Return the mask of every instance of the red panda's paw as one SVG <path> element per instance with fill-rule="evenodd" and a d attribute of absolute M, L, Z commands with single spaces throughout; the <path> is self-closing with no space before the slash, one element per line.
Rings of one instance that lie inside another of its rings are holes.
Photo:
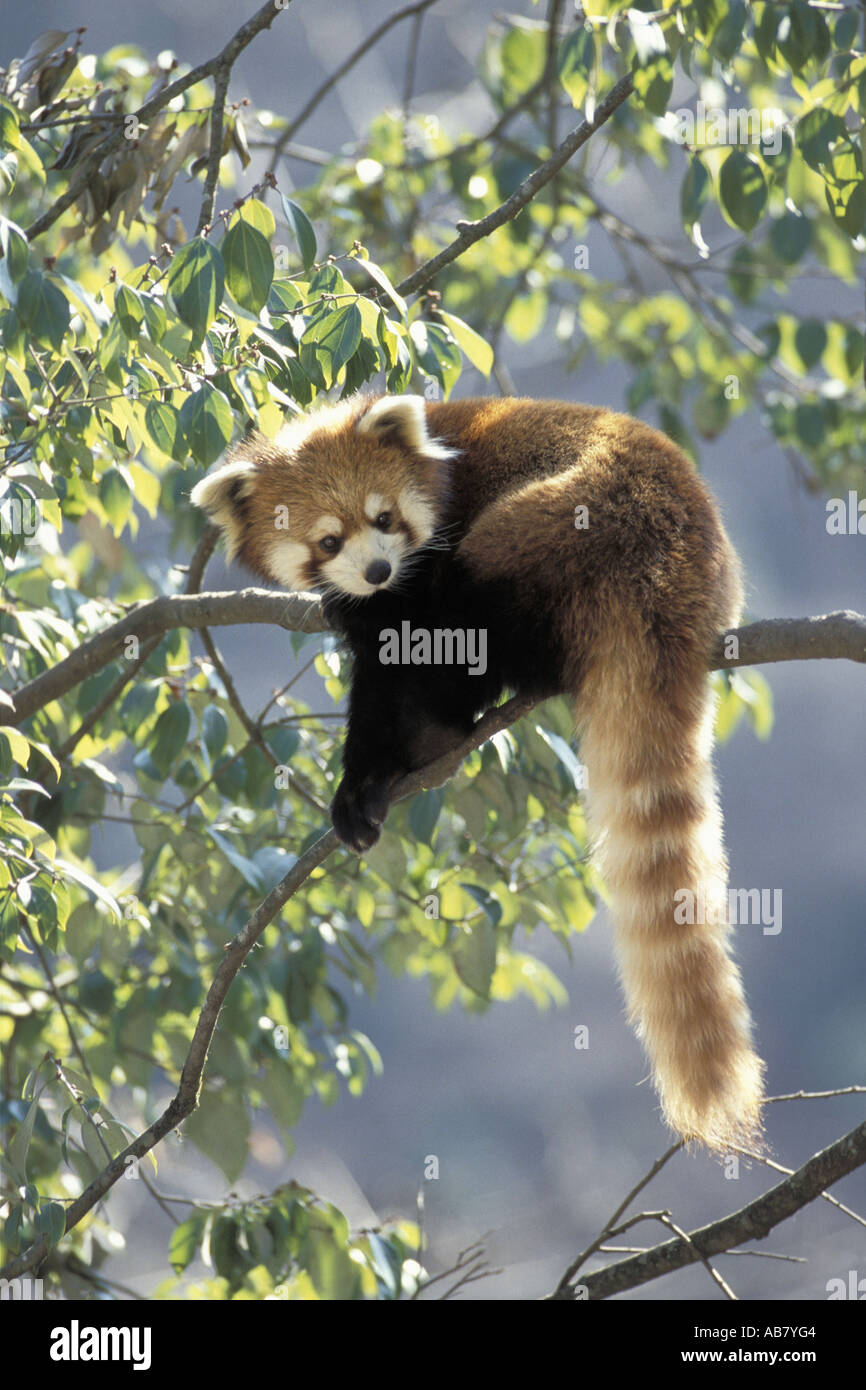
<path fill-rule="evenodd" d="M 381 826 L 386 816 L 389 802 L 388 783 L 364 781 L 356 783 L 344 778 L 339 787 L 330 808 L 333 825 L 337 835 L 342 843 L 359 853 L 371 848 L 379 838 Z"/>

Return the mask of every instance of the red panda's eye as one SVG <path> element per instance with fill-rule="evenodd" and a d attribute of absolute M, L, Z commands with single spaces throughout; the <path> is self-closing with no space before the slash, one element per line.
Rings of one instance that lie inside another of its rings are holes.
<path fill-rule="evenodd" d="M 342 538 L 332 535 L 328 535 L 320 539 L 319 543 L 322 549 L 331 554 L 336 554 L 342 546 Z"/>
<path fill-rule="evenodd" d="M 375 527 L 383 531 L 389 530 L 392 520 L 392 514 L 388 511 L 382 511 L 376 518 L 374 522 Z"/>

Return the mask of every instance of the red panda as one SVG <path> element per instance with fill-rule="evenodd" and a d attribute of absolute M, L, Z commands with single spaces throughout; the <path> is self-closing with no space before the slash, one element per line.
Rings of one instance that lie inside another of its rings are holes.
<path fill-rule="evenodd" d="M 341 842 L 361 853 L 377 840 L 395 780 L 452 746 L 504 689 L 539 697 L 565 693 L 573 699 L 581 756 L 588 773 L 587 812 L 596 858 L 610 890 L 619 964 L 629 1013 L 648 1052 L 665 1119 L 681 1135 L 717 1150 L 755 1140 L 759 1133 L 763 1066 L 753 1050 L 740 976 L 728 948 L 726 861 L 711 758 L 712 708 L 707 661 L 718 632 L 738 624 L 742 598 L 738 561 L 705 484 L 673 441 L 640 421 L 599 407 L 522 399 L 474 399 L 428 404 L 419 396 L 361 396 L 318 408 L 288 424 L 272 442 L 254 434 L 193 489 L 192 498 L 224 530 L 228 552 L 256 574 L 289 589 L 320 590 L 330 623 L 347 640 L 354 662 L 341 781 L 330 811 Z M 486 657 L 474 666 L 383 662 L 384 632 L 483 631 Z M 713 907 L 691 924 L 676 910 L 684 889 Z"/>

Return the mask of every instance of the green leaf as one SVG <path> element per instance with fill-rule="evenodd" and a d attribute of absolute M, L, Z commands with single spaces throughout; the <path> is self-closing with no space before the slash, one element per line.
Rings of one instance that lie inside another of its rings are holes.
<path fill-rule="evenodd" d="M 53 867 L 57 869 L 65 879 L 70 879 L 81 886 L 93 897 L 104 904 L 118 921 L 122 916 L 120 908 L 114 896 L 90 875 L 79 867 L 59 857 L 53 861 Z"/>
<path fill-rule="evenodd" d="M 861 16 L 854 6 L 843 10 L 837 17 L 834 28 L 834 39 L 835 47 L 841 52 L 853 49 L 858 33 Z"/>
<path fill-rule="evenodd" d="M 243 1098 L 236 1095 L 217 1093 L 209 1087 L 203 1091 L 198 1108 L 184 1123 L 184 1132 L 204 1155 L 209 1158 L 224 1174 L 232 1184 L 239 1176 L 247 1159 L 250 1124 Z"/>
<path fill-rule="evenodd" d="M 566 770 L 576 789 L 582 788 L 584 784 L 584 771 L 575 753 L 564 739 L 559 735 L 544 728 L 540 725 L 535 725 L 536 731 L 542 739 L 555 753 L 559 761 Z"/>
<path fill-rule="evenodd" d="M 516 25 L 506 33 L 501 45 L 501 58 L 504 83 L 511 97 L 521 94 L 541 77 L 545 67 L 547 35 L 539 29 L 524 29 Z"/>
<path fill-rule="evenodd" d="M 18 300 L 18 284 L 27 272 L 29 264 L 29 247 L 23 231 L 18 225 L 5 218 L 0 218 L 0 252 L 2 256 L 0 263 L 0 292 L 12 305 Z"/>
<path fill-rule="evenodd" d="M 18 166 L 18 157 L 12 150 L 0 155 L 0 195 L 9 195 L 14 188 L 17 176 Z"/>
<path fill-rule="evenodd" d="M 810 245 L 812 233 L 812 222 L 806 217 L 787 210 L 781 217 L 774 220 L 770 232 L 770 246 L 777 257 L 785 264 L 794 264 L 804 255 Z"/>
<path fill-rule="evenodd" d="M 726 13 L 713 32 L 712 45 L 712 52 L 726 64 L 730 62 L 741 47 L 748 16 L 747 6 L 745 0 L 727 0 Z"/>
<path fill-rule="evenodd" d="M 722 165 L 720 177 L 720 195 L 723 211 L 733 224 L 745 231 L 751 231 L 760 219 L 767 202 L 767 187 L 761 167 L 753 157 L 741 151 L 732 151 Z"/>
<path fill-rule="evenodd" d="M 459 375 L 463 365 L 459 347 L 447 327 L 434 323 L 429 323 L 417 318 L 410 327 L 410 337 L 415 350 L 416 359 L 421 370 L 438 381 L 447 393 L 454 381 Z"/>
<path fill-rule="evenodd" d="M 176 1227 L 172 1233 L 169 1248 L 169 1257 L 172 1267 L 177 1274 L 182 1273 L 197 1255 L 208 1219 L 208 1213 L 197 1209 L 189 1218 Z"/>
<path fill-rule="evenodd" d="M 247 223 L 256 230 L 269 241 L 274 237 L 276 228 L 276 224 L 274 216 L 270 209 L 264 203 L 257 199 L 248 199 L 237 211 L 232 219 L 232 224 L 239 219 Z"/>
<path fill-rule="evenodd" d="M 493 925 L 484 917 L 473 922 L 471 926 L 461 931 L 453 948 L 454 965 L 460 980 L 480 998 L 488 999 L 496 961 L 496 935 Z"/>
<path fill-rule="evenodd" d="M 494 352 L 489 343 L 479 334 L 461 319 L 444 311 L 440 311 L 439 317 L 445 322 L 461 350 L 473 366 L 477 368 L 485 377 L 489 377 L 494 361 Z"/>
<path fill-rule="evenodd" d="M 230 405 L 225 395 L 205 381 L 198 390 L 187 397 L 180 410 L 178 421 L 185 441 L 195 460 L 204 466 L 208 466 L 218 458 L 230 442 L 233 430 L 233 419 Z"/>
<path fill-rule="evenodd" d="M 822 443 L 826 432 L 826 420 L 823 412 L 818 404 L 807 402 L 799 402 L 794 413 L 794 428 L 800 443 L 808 449 L 815 448 Z"/>
<path fill-rule="evenodd" d="M 152 441 L 161 452 L 179 461 L 183 459 L 187 452 L 183 429 L 180 422 L 179 412 L 167 403 L 151 400 L 145 406 L 145 426 Z"/>
<path fill-rule="evenodd" d="M 35 1228 L 37 1233 L 46 1237 L 49 1248 L 54 1247 L 64 1235 L 66 1226 L 66 1210 L 62 1203 L 55 1201 L 45 1201 L 40 1204 L 38 1216 L 35 1223 Z"/>
<path fill-rule="evenodd" d="M 70 305 L 64 294 L 40 271 L 28 271 L 21 280 L 18 291 L 17 310 L 19 318 L 29 333 L 40 345 L 52 347 L 59 352 L 70 321 Z"/>
<path fill-rule="evenodd" d="M 222 241 L 220 249 L 225 266 L 226 279 L 230 292 L 239 305 L 258 314 L 267 300 L 274 274 L 274 261 L 270 246 L 265 236 L 247 220 L 239 218 L 233 222 Z"/>
<path fill-rule="evenodd" d="M 310 365 L 315 372 L 317 365 L 321 372 L 326 386 L 330 387 L 341 369 L 357 349 L 361 339 L 362 320 L 358 304 L 350 304 L 334 311 L 327 311 L 310 324 L 301 342 L 300 353 L 301 367 L 307 370 Z"/>
<path fill-rule="evenodd" d="M 13 149 L 21 148 L 21 138 L 19 130 L 19 120 L 17 112 L 11 105 L 4 101 L 0 101 L 0 145 Z"/>
<path fill-rule="evenodd" d="M 828 339 L 826 327 L 817 319 L 805 320 L 798 324 L 794 338 L 795 349 L 805 369 L 809 370 L 819 362 L 826 348 Z"/>
<path fill-rule="evenodd" d="M 406 318 L 407 310 L 406 301 L 398 294 L 387 274 L 376 264 L 358 256 L 355 260 L 388 295 L 397 308 L 402 318 Z"/>
<path fill-rule="evenodd" d="M 8 1161 L 17 1176 L 22 1182 L 26 1182 L 27 1174 L 27 1159 L 39 1105 L 39 1095 L 33 1098 L 29 1106 L 24 1120 L 19 1126 L 8 1148 Z"/>
<path fill-rule="evenodd" d="M 107 471 L 100 480 L 98 489 L 99 497 L 115 535 L 119 536 L 130 513 L 132 505 L 132 495 L 128 483 L 119 470 L 115 468 Z"/>
<path fill-rule="evenodd" d="M 432 837 L 443 805 L 444 795 L 441 788 L 434 788 L 418 793 L 412 800 L 409 810 L 409 827 L 416 840 L 429 845 L 432 841 Z"/>
<path fill-rule="evenodd" d="M 525 343 L 538 335 L 544 325 L 548 310 L 548 296 L 542 289 L 536 289 L 514 296 L 508 308 L 505 318 L 505 327 L 510 337 L 518 344 Z"/>
<path fill-rule="evenodd" d="M 209 755 L 213 758 L 219 754 L 225 746 L 228 735 L 228 723 L 225 715 L 219 707 L 210 704 L 205 711 L 202 720 L 202 729 L 203 739 Z"/>
<path fill-rule="evenodd" d="M 844 120 L 824 107 L 818 107 L 804 115 L 797 125 L 797 141 L 802 157 L 810 167 L 817 171 L 828 160 L 830 147 L 838 140 L 846 137 L 847 129 Z"/>
<path fill-rule="evenodd" d="M 222 854 L 238 871 L 247 883 L 258 893 L 265 891 L 265 882 L 263 873 L 259 866 L 235 848 L 230 838 L 209 827 L 208 832 Z"/>
<path fill-rule="evenodd" d="M 481 908 L 492 925 L 496 926 L 502 918 L 502 906 L 494 894 L 488 889 L 476 884 L 461 882 L 460 887 L 472 897 Z"/>
<path fill-rule="evenodd" d="M 299 1253 L 300 1262 L 307 1268 L 316 1290 L 322 1299 L 330 1301 L 348 1301 L 356 1298 L 360 1279 L 360 1268 L 351 1258 L 347 1250 L 337 1245 L 330 1233 L 312 1227 L 305 1238 Z"/>
<path fill-rule="evenodd" d="M 700 157 L 692 156 L 681 186 L 680 201 L 682 219 L 685 230 L 690 230 L 698 220 L 709 195 L 710 187 L 710 176 Z"/>
<path fill-rule="evenodd" d="M 286 220 L 296 239 L 300 250 L 302 263 L 305 270 L 309 269 L 315 261 L 317 248 L 315 232 L 311 223 L 305 212 L 295 203 L 281 195 L 281 201 Z"/>
<path fill-rule="evenodd" d="M 192 330 L 199 342 L 216 315 L 222 300 L 225 281 L 225 270 L 221 253 L 202 237 L 196 237 L 184 246 L 173 258 L 167 281 L 168 291 L 180 317 Z"/>
<path fill-rule="evenodd" d="M 167 777 L 172 764 L 185 745 L 189 734 L 191 714 L 188 704 L 183 699 L 172 702 L 160 715 L 148 742 L 148 748 L 153 762 L 163 777 Z"/>
<path fill-rule="evenodd" d="M 115 293 L 115 311 L 121 327 L 127 338 L 132 339 L 138 338 L 144 318 L 145 311 L 141 296 L 131 286 L 124 284 L 119 284 Z"/>
<path fill-rule="evenodd" d="M 595 45 L 591 30 L 586 26 L 569 34 L 559 47 L 558 56 L 558 70 L 559 78 L 574 107 L 578 108 L 585 98 L 595 60 Z"/>

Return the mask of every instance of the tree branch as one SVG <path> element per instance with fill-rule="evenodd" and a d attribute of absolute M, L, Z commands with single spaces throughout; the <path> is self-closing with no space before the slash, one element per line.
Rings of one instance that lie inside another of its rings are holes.
<path fill-rule="evenodd" d="M 263 900 L 227 948 L 215 974 L 197 1022 L 176 1093 L 159 1119 L 115 1157 L 67 1209 L 65 1233 L 72 1229 L 122 1177 L 131 1159 L 139 1160 L 196 1108 L 209 1049 L 224 1002 L 234 979 L 256 942 L 288 901 L 303 885 L 312 873 L 340 844 L 334 831 L 330 828 L 300 857 L 289 872 Z M 438 785 L 454 772 L 468 753 L 530 709 L 533 701 L 513 699 L 484 715 L 457 748 L 426 767 L 401 779 L 394 788 L 393 800 L 402 800 L 422 788 Z M 0 1270 L 0 1277 L 13 1278 L 37 1266 L 48 1252 L 48 1241 L 42 1236 Z"/>
<path fill-rule="evenodd" d="M 582 1296 L 594 1301 L 606 1298 L 727 1250 L 748 1240 L 765 1238 L 773 1228 L 821 1195 L 825 1189 L 866 1162 L 866 1125 L 866 1120 L 846 1135 L 812 1157 L 788 1178 L 736 1212 L 690 1233 L 687 1238 L 679 1238 L 582 1277 L 578 1287 Z M 549 1298 L 553 1301 L 570 1301 L 576 1297 L 575 1287 L 559 1287 Z"/>
<path fill-rule="evenodd" d="M 243 622 L 271 622 L 291 630 L 316 631 L 326 630 L 320 602 L 313 596 L 249 590 L 226 594 L 162 596 L 137 608 L 15 694 L 16 718 L 20 722 L 117 656 L 127 636 L 153 636 L 177 626 L 204 627 Z M 130 1159 L 139 1160 L 195 1108 L 210 1045 L 230 985 L 261 934 L 313 872 L 340 844 L 331 828 L 314 843 L 261 903 L 228 947 L 218 967 L 196 1026 L 176 1094 L 160 1118 L 111 1162 L 68 1209 L 65 1230 L 73 1228 L 121 1177 Z M 610 1268 L 583 1280 L 592 1287 L 591 1297 L 603 1297 L 762 1234 L 866 1158 L 866 1123 L 861 1139 L 841 1141 L 810 1164 L 750 1207 L 725 1221 Z M 711 663 L 726 666 L 797 658 L 840 657 L 866 662 L 866 616 L 839 612 L 822 618 L 767 620 L 721 636 Z M 471 751 L 530 711 L 538 701 L 530 697 L 515 697 L 483 714 L 465 739 L 435 761 L 399 780 L 391 798 L 399 801 L 448 780 Z M 1 1272 L 8 1279 L 37 1266 L 47 1252 L 47 1241 L 41 1237 Z M 213 539 L 207 534 L 200 545 L 193 582 L 200 576 L 201 557 Z M 738 654 L 726 656 L 723 648 L 737 637 Z M 556 1299 L 574 1297 L 571 1286 L 552 1295 Z"/>
<path fill-rule="evenodd" d="M 195 235 L 201 234 L 212 222 L 223 147 L 223 133 L 226 96 L 231 72 L 231 63 L 223 60 L 215 70 L 214 97 L 211 113 L 208 160 L 202 201 Z"/>
<path fill-rule="evenodd" d="M 134 113 L 140 122 L 146 122 L 160 111 L 173 99 L 204 78 L 224 70 L 229 71 L 239 55 L 259 32 L 268 27 L 287 4 L 278 9 L 273 0 L 268 1 L 240 28 L 216 56 L 192 69 L 146 102 Z M 44 233 L 79 197 L 86 189 L 100 163 L 123 143 L 124 137 L 123 122 L 98 145 L 83 166 L 79 175 L 45 213 L 26 229 L 27 240 L 31 242 Z"/>
<path fill-rule="evenodd" d="M 10 694 L 15 708 L 2 723 L 17 725 L 122 654 L 125 640 L 133 635 L 140 640 L 180 627 L 194 628 L 252 623 L 272 623 L 287 630 L 311 633 L 329 631 L 317 595 L 279 593 L 253 588 L 232 592 L 195 595 L 164 595 L 136 607 L 123 618 L 85 642 L 60 663 Z M 849 610 L 821 616 L 760 620 L 731 632 L 720 634 L 709 663 L 709 669 L 728 669 L 742 666 L 792 660 L 821 659 L 846 659 L 866 664 L 866 616 Z"/>
<path fill-rule="evenodd" d="M 142 640 L 181 627 L 221 626 L 236 623 L 271 623 L 291 631 L 314 632 L 327 630 L 318 598 L 312 595 L 294 594 L 290 595 L 255 589 L 247 589 L 234 592 L 196 595 L 164 595 L 135 608 L 123 618 L 81 645 L 64 660 L 11 695 L 15 706 L 15 715 L 5 722 L 20 722 L 51 701 L 62 696 L 88 676 L 124 654 L 124 641 L 131 636 Z"/>
<path fill-rule="evenodd" d="M 272 154 L 267 171 L 273 173 L 284 148 L 298 129 L 302 126 L 328 93 L 365 54 L 372 49 L 389 30 L 404 19 L 423 14 L 437 0 L 415 0 L 415 2 L 390 15 L 362 41 L 316 90 L 298 114 L 285 128 L 273 143 Z"/>
<path fill-rule="evenodd" d="M 582 121 L 560 144 L 550 158 L 533 171 L 506 201 L 483 218 L 471 223 L 463 221 L 457 223 L 458 236 L 445 248 L 426 262 L 397 286 L 398 292 L 404 296 L 426 287 L 439 272 L 459 257 L 471 246 L 514 218 L 627 99 L 633 91 L 632 76 L 628 74 L 619 80 L 598 106 L 591 121 Z"/>

